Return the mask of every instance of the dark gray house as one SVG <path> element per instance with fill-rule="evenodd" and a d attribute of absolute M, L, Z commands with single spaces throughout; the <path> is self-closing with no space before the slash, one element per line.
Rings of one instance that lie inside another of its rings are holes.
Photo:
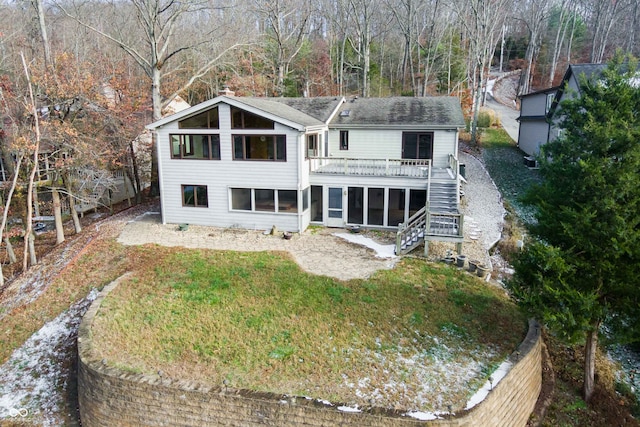
<path fill-rule="evenodd" d="M 559 86 L 541 90 L 521 96 L 521 107 L 519 121 L 518 147 L 529 156 L 533 157 L 539 154 L 542 145 L 557 138 L 559 133 L 555 118 L 560 107 L 560 102 L 568 96 L 580 96 L 581 90 L 578 77 L 582 75 L 588 79 L 598 78 L 606 67 L 606 64 L 572 64 L 568 68 Z"/>

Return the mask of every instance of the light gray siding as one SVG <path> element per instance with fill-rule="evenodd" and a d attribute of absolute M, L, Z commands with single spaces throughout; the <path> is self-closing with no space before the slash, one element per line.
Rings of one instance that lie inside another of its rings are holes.
<path fill-rule="evenodd" d="M 245 228 L 267 229 L 274 225 L 283 230 L 298 231 L 300 226 L 299 215 L 294 213 L 281 213 L 234 211 L 230 208 L 230 188 L 300 190 L 302 186 L 299 168 L 302 149 L 299 145 L 299 131 L 277 124 L 273 130 L 259 130 L 231 129 L 229 105 L 219 104 L 220 129 L 192 130 L 179 130 L 176 121 L 157 130 L 159 162 L 162 166 L 161 173 L 161 195 L 163 223 L 187 223 L 228 227 L 235 226 Z M 261 134 L 286 135 L 286 162 L 233 160 L 233 151 L 232 138 L 233 134 Z M 174 133 L 220 133 L 220 160 L 171 159 L 169 134 Z M 208 195 L 208 207 L 182 206 L 182 185 L 207 185 Z M 299 210 L 303 209 L 300 202 Z"/>
<path fill-rule="evenodd" d="M 402 152 L 403 130 L 377 129 L 344 129 L 349 131 L 349 150 L 340 150 L 340 130 L 332 129 L 329 133 L 329 149 L 331 157 L 371 159 L 402 159 Z M 433 166 L 438 168 L 447 167 L 449 154 L 456 154 L 457 131 L 453 130 L 449 131 L 439 130 L 433 131 L 424 129 L 424 133 L 433 133 Z M 411 130 L 412 133 L 418 130 Z"/>

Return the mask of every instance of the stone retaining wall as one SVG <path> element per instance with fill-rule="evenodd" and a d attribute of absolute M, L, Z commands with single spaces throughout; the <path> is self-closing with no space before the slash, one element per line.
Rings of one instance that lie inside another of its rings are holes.
<path fill-rule="evenodd" d="M 209 386 L 193 382 L 169 379 L 160 376 L 129 373 L 109 365 L 107 361 L 99 360 L 92 353 L 91 325 L 103 299 L 117 285 L 117 281 L 106 287 L 86 313 L 78 332 L 78 388 L 81 420 L 83 427 L 113 426 L 256 426 L 260 425 L 287 426 L 367 426 L 376 427 L 399 426 L 428 426 L 447 427 L 471 425 L 476 426 L 524 426 L 532 412 L 541 388 L 541 340 L 538 325 L 530 321 L 528 335 L 512 358 L 514 365 L 483 401 L 464 414 L 458 414 L 444 420 L 420 421 L 399 413 L 377 408 L 359 412 L 344 412 L 335 407 L 303 398 Z"/>

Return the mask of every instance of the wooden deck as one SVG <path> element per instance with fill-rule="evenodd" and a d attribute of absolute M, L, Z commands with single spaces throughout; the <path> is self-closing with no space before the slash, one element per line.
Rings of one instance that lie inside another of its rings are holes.
<path fill-rule="evenodd" d="M 310 173 L 369 176 L 404 177 L 424 179 L 428 179 L 431 173 L 431 160 L 427 159 L 367 159 L 345 158 L 321 157 L 309 158 L 310 169 Z"/>

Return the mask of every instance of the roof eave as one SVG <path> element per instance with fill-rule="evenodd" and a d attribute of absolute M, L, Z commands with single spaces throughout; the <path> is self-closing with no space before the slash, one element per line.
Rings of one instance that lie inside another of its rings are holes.
<path fill-rule="evenodd" d="M 307 128 L 315 126 L 323 126 L 319 124 L 309 126 L 286 119 L 274 114 L 248 104 L 242 102 L 240 98 L 223 96 L 219 96 L 164 118 L 148 125 L 144 127 L 153 131 L 168 124 L 189 116 L 212 107 L 219 103 L 223 103 L 240 108 L 269 119 L 299 131 L 303 131 Z"/>
<path fill-rule="evenodd" d="M 457 130 L 466 126 L 463 122 L 456 124 L 439 125 L 425 124 L 417 124 L 413 125 L 401 124 L 396 125 L 386 124 L 333 124 L 329 125 L 329 129 L 380 129 L 403 130 Z"/>

